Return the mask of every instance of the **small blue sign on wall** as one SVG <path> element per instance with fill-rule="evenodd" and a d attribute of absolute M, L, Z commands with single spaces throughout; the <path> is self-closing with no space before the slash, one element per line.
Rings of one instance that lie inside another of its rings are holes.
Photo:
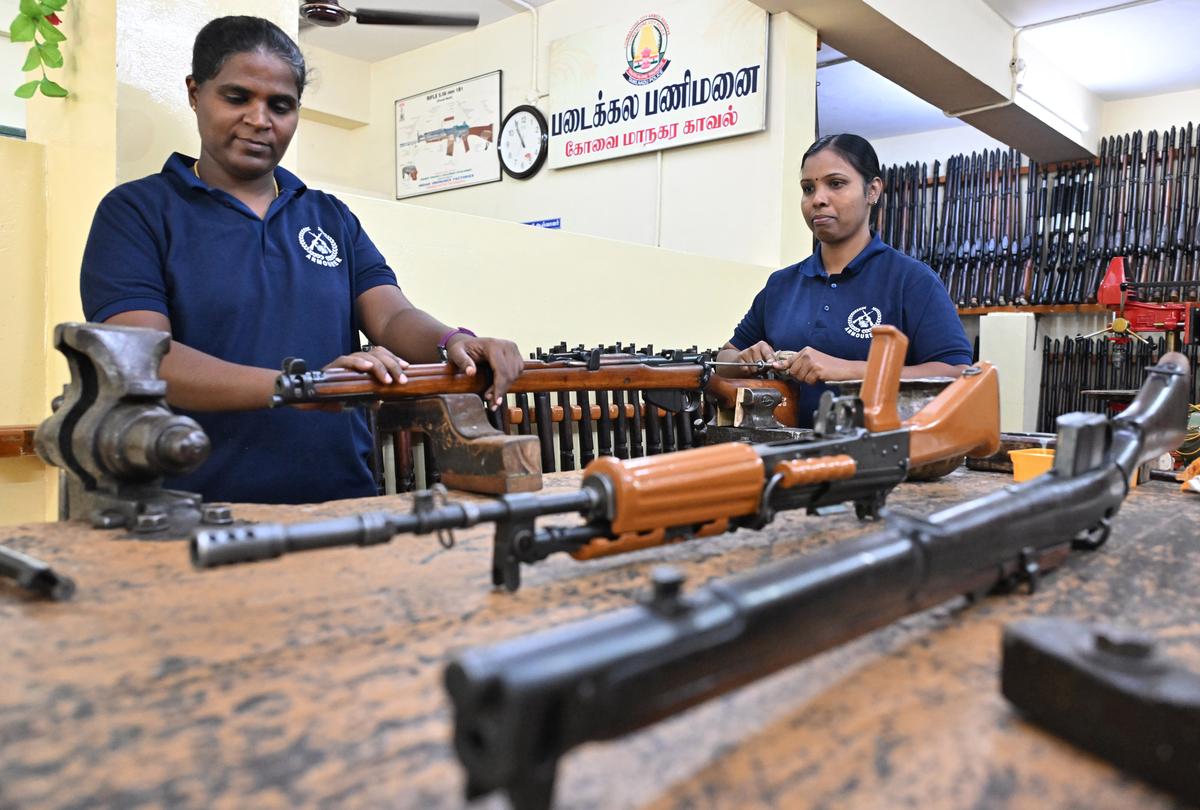
<path fill-rule="evenodd" d="M 531 226 L 549 229 L 561 229 L 561 218 L 554 218 L 550 219 L 545 219 L 529 221 L 522 223 Z"/>

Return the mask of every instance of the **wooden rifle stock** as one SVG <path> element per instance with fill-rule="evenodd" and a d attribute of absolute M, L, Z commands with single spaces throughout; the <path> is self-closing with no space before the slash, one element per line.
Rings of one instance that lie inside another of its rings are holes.
<path fill-rule="evenodd" d="M 486 372 L 468 376 L 448 363 L 410 365 L 405 371 L 406 382 L 381 383 L 369 374 L 350 371 L 309 372 L 298 375 L 285 373 L 277 381 L 276 404 L 365 401 L 389 402 L 439 394 L 482 393 L 490 384 L 490 373 Z M 511 393 L 544 393 L 566 390 L 588 390 L 630 388 L 646 390 L 688 389 L 699 390 L 705 381 L 708 371 L 702 362 L 683 362 L 675 364 L 648 364 L 635 361 L 603 362 L 598 368 L 590 369 L 583 364 L 527 360 L 523 371 L 510 388 Z"/>
<path fill-rule="evenodd" d="M 799 424 L 794 385 L 780 379 L 748 378 L 733 380 L 713 374 L 703 355 L 675 360 L 622 354 L 594 355 L 590 362 L 557 360 L 550 361 L 526 360 L 522 374 L 512 384 L 509 391 L 514 394 L 552 393 L 566 391 L 647 390 L 705 392 L 722 408 L 734 408 L 741 388 L 770 389 L 780 393 L 782 399 L 773 414 L 781 425 L 793 427 Z M 446 394 L 481 393 L 490 385 L 491 376 L 486 364 L 481 364 L 477 374 L 468 376 L 448 363 L 410 365 L 405 371 L 406 382 L 382 383 L 368 373 L 346 370 L 308 371 L 303 362 L 289 360 L 276 382 L 276 392 L 272 401 L 273 406 L 333 403 L 378 403 L 399 402 L 418 397 Z"/>

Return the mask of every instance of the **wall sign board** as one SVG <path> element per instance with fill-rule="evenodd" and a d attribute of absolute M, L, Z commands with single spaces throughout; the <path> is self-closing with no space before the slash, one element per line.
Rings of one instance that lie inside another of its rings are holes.
<path fill-rule="evenodd" d="M 764 130 L 766 113 L 768 13 L 746 0 L 679 0 L 661 5 L 655 12 L 631 16 L 627 23 L 589 30 L 554 41 L 550 48 L 550 167 L 560 168 Z"/>

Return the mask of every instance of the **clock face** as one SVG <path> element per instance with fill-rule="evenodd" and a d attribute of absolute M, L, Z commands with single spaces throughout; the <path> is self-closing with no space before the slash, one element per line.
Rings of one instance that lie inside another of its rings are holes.
<path fill-rule="evenodd" d="M 520 179 L 530 177 L 539 170 L 546 157 L 548 149 L 548 135 L 544 117 L 533 107 L 524 106 L 514 109 L 504 121 L 500 135 L 498 149 L 502 165 L 511 176 Z"/>

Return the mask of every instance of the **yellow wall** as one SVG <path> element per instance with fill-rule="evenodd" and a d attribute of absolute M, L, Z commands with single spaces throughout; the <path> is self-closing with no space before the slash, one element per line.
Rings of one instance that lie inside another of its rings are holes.
<path fill-rule="evenodd" d="M 401 286 L 417 304 L 449 323 L 466 326 L 479 333 L 512 337 L 525 352 L 563 340 L 588 344 L 634 341 L 662 347 L 721 347 L 774 267 L 746 264 L 448 212 L 410 204 L 347 195 L 343 197 L 395 269 Z"/>
<path fill-rule="evenodd" d="M 789 14 L 772 16 L 768 60 L 767 131 L 675 149 L 557 170 L 545 169 L 528 181 L 511 180 L 410 198 L 412 204 L 516 222 L 561 217 L 563 230 L 758 265 L 782 266 L 807 256 L 812 240 L 800 217 L 794 192 L 799 186 L 798 156 L 814 140 L 816 31 Z M 533 85 L 532 15 L 523 12 L 501 21 L 370 65 L 370 124 L 350 131 L 308 118 L 301 127 L 300 168 L 303 178 L 315 187 L 393 199 L 395 191 L 395 100 L 409 95 L 498 69 L 502 70 L 502 107 L 505 111 L 526 102 Z M 557 0 L 540 8 L 537 84 L 542 93 L 554 91 L 549 69 L 549 47 L 556 39 L 600 26 L 637 19 L 647 9 L 643 0 Z M 308 48 L 315 69 L 329 77 L 351 69 L 344 57 L 329 61 L 320 49 Z M 310 110 L 323 111 L 323 99 L 316 95 L 308 103 Z M 346 75 L 360 77 L 360 66 Z"/>
<path fill-rule="evenodd" d="M 1131 133 L 1136 130 L 1168 129 L 1172 126 L 1185 125 L 1190 122 L 1200 125 L 1200 86 L 1192 90 L 1104 103 L 1102 110 L 1101 136 Z"/>
<path fill-rule="evenodd" d="M 41 145 L 0 137 L 0 171 L 6 181 L 0 184 L 0 267 L 5 268 L 5 283 L 0 286 L 0 356 L 10 368 L 17 368 L 15 391 L 11 382 L 0 400 L 0 427 L 36 424 L 49 414 L 43 361 L 48 340 L 42 325 L 46 300 L 44 272 L 46 262 L 45 237 L 44 149 Z M 0 459 L 0 525 L 46 518 L 54 500 L 51 471 L 37 458 Z"/>

